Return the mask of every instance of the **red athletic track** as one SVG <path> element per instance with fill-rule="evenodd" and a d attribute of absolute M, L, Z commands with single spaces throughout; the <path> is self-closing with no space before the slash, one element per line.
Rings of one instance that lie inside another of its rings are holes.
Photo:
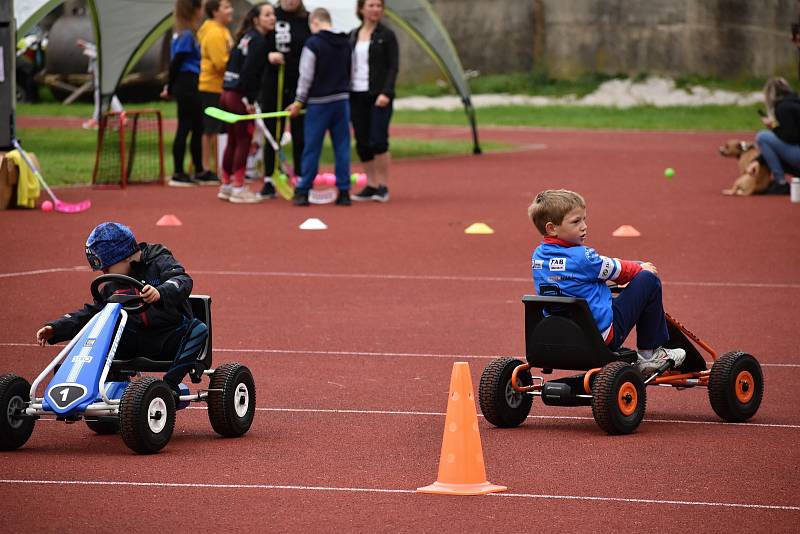
<path fill-rule="evenodd" d="M 253 368 L 258 389 L 258 413 L 252 429 L 243 439 L 224 440 L 212 433 L 204 409 L 181 411 L 172 441 L 160 455 L 133 456 L 117 436 L 97 437 L 82 424 L 38 423 L 32 439 L 19 451 L 0 454 L 0 512 L 4 532 L 43 531 L 111 530 L 121 523 L 132 533 L 168 528 L 255 531 L 480 531 L 518 529 L 539 531 L 796 532 L 800 514 L 800 394 L 795 309 L 800 293 L 800 209 L 785 197 L 726 198 L 718 193 L 733 180 L 736 164 L 715 154 L 727 134 L 629 133 L 484 128 L 481 137 L 534 147 L 520 152 L 400 162 L 394 164 L 390 204 L 297 208 L 278 200 L 255 206 L 222 204 L 212 190 L 133 187 L 125 191 L 60 190 L 66 201 L 92 198 L 93 209 L 78 215 L 17 211 L 0 212 L 0 372 L 15 371 L 31 380 L 57 351 L 32 345 L 37 326 L 86 300 L 92 274 L 84 269 L 82 244 L 92 225 L 111 218 L 129 223 L 141 240 L 166 243 L 195 276 L 195 292 L 213 295 L 215 362 L 238 360 Z M 410 492 L 435 480 L 452 362 L 469 360 L 475 387 L 491 355 L 523 355 L 521 295 L 531 292 L 529 254 L 538 241 L 525 211 L 535 192 L 548 187 L 575 188 L 589 203 L 590 243 L 605 254 L 654 261 L 664 281 L 666 308 L 718 350 L 746 349 L 764 364 L 766 392 L 761 409 L 750 425 L 722 425 L 709 406 L 706 390 L 648 389 L 647 418 L 633 436 L 608 437 L 595 425 L 589 408 L 550 408 L 536 400 L 530 421 L 516 429 L 498 430 L 479 419 L 489 481 L 509 486 L 508 493 L 482 497 L 441 497 Z M 403 128 L 397 134 L 467 137 L 463 128 Z M 307 217 L 319 217 L 330 226 L 326 232 L 304 232 L 296 228 Z M 497 230 L 492 236 L 465 236 L 463 228 L 479 220 Z M 612 230 L 627 223 L 642 231 L 640 239 L 611 238 Z M 183 227 L 157 227 L 154 223 L 166 212 L 180 217 Z M 667 166 L 677 169 L 672 181 L 661 176 Z"/>

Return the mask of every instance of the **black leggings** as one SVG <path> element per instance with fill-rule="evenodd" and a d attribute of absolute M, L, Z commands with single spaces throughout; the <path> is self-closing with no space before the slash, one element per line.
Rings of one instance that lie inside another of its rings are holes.
<path fill-rule="evenodd" d="M 376 155 L 385 154 L 389 149 L 389 125 L 393 110 L 393 100 L 384 108 L 374 106 L 378 95 L 371 95 L 366 92 L 350 92 L 351 120 L 356 141 L 356 151 L 361 162 L 367 162 L 372 161 Z"/>
<path fill-rule="evenodd" d="M 172 149 L 173 153 L 174 173 L 184 173 L 184 159 L 186 148 L 186 139 L 191 132 L 190 151 L 196 175 L 203 172 L 202 157 L 203 110 L 198 89 L 198 75 L 194 73 L 182 72 L 177 77 L 172 88 L 172 96 L 176 99 L 177 105 L 178 122 Z"/>

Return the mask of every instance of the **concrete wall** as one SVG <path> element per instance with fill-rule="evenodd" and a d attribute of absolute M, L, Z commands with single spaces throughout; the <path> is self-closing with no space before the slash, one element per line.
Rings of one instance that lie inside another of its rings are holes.
<path fill-rule="evenodd" d="M 670 75 L 697 74 L 725 78 L 772 75 L 778 73 L 796 76 L 798 53 L 790 41 L 789 24 L 797 21 L 800 10 L 799 0 L 430 0 L 450 34 L 466 69 L 486 74 L 529 70 L 534 67 L 544 67 L 555 77 L 570 78 L 586 72 L 625 74 L 653 73 Z M 439 77 L 436 67 L 407 35 L 398 31 L 401 47 L 401 81 L 431 80 Z"/>

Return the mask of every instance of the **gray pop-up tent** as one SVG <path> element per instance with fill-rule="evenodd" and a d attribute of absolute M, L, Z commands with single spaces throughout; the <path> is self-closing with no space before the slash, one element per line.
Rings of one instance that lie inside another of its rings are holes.
<path fill-rule="evenodd" d="M 123 77 L 158 38 L 171 27 L 174 0 L 87 0 L 87 7 L 92 19 L 99 52 L 100 88 L 104 106 L 108 105 Z M 475 154 L 480 152 L 475 115 L 468 84 L 457 52 L 446 30 L 427 0 L 385 0 L 386 13 L 390 20 L 410 34 L 430 55 L 461 97 L 472 129 Z M 15 2 L 15 14 L 18 26 L 18 33 L 22 34 L 61 2 L 57 0 L 28 0 Z M 337 29 L 346 30 L 356 26 L 355 8 L 356 0 L 308 0 L 304 3 L 308 8 L 325 7 L 331 10 Z"/>

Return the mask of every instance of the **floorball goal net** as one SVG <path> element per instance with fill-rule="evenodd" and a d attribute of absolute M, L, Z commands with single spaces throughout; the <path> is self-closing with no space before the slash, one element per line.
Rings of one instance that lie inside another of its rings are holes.
<path fill-rule="evenodd" d="M 125 187 L 131 184 L 148 183 L 164 183 L 164 158 L 162 117 L 159 110 L 151 109 L 105 113 L 99 125 L 96 158 L 92 182 L 95 187 Z"/>

